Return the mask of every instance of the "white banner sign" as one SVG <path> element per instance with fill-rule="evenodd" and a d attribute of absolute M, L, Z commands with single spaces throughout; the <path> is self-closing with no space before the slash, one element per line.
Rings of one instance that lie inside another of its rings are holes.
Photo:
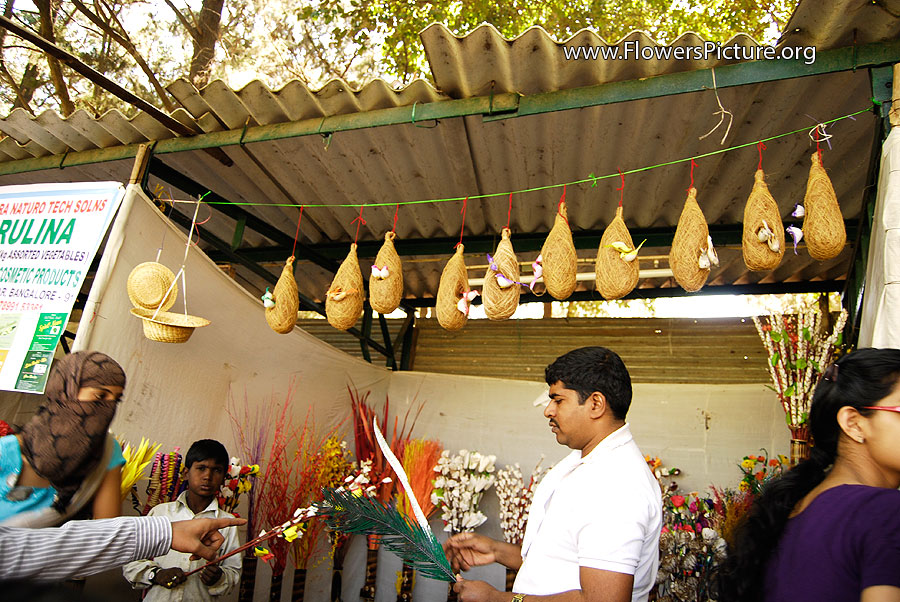
<path fill-rule="evenodd" d="M 0 187 L 0 389 L 39 393 L 43 392 L 55 349 L 65 329 L 74 304 L 101 241 L 124 194 L 124 187 L 118 182 L 44 184 Z"/>

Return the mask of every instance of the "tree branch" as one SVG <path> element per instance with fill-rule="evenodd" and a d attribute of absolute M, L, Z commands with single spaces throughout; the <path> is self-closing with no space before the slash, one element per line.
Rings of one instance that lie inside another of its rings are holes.
<path fill-rule="evenodd" d="M 187 19 L 179 9 L 169 0 L 164 0 L 166 3 L 175 14 L 180 23 L 184 26 L 188 33 L 195 43 L 199 43 L 199 33 L 196 27 L 191 23 Z"/>
<path fill-rule="evenodd" d="M 91 11 L 79 0 L 71 0 L 76 8 L 124 49 L 132 57 L 149 80 L 152 86 L 168 112 L 172 112 L 177 108 L 169 97 L 167 92 L 160 83 L 151 69 L 128 36 L 122 25 L 111 11 L 110 17 L 120 29 L 122 33 L 115 31 L 113 27 Z"/>
<path fill-rule="evenodd" d="M 67 117 L 75 111 L 75 106 L 69 97 L 67 84 L 64 78 L 59 60 L 49 54 L 45 54 L 48 64 L 53 85 L 60 103 L 60 107 L 65 117 Z M 39 10 L 40 18 L 40 33 L 43 38 L 51 43 L 55 43 L 55 37 L 53 23 L 53 12 L 51 9 L 50 0 L 35 0 L 35 3 Z"/>

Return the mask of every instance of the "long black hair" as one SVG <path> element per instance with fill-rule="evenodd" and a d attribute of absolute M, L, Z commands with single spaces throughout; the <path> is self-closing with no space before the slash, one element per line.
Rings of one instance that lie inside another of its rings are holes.
<path fill-rule="evenodd" d="M 792 510 L 810 491 L 823 481 L 837 454 L 838 441 L 842 431 L 837 421 L 837 414 L 842 407 L 851 406 L 865 416 L 872 412 L 861 408 L 873 405 L 891 393 L 900 376 L 900 350 L 867 348 L 859 350 L 843 357 L 827 370 L 817 386 L 810 409 L 809 424 L 813 445 L 809 458 L 766 485 L 737 529 L 722 572 L 723 600 L 749 602 L 761 601 L 767 562 L 777 545 Z"/>

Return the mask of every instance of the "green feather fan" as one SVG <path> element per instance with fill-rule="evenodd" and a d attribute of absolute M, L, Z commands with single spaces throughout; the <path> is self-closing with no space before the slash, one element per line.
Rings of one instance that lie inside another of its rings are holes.
<path fill-rule="evenodd" d="M 432 533 L 424 531 L 419 525 L 400 513 L 394 505 L 386 506 L 366 494 L 358 495 L 343 489 L 323 488 L 323 501 L 319 504 L 318 517 L 324 520 L 330 530 L 346 533 L 363 533 L 379 535 L 381 543 L 397 555 L 408 565 L 422 574 L 431 578 L 452 583 L 457 580 L 440 544 Z"/>

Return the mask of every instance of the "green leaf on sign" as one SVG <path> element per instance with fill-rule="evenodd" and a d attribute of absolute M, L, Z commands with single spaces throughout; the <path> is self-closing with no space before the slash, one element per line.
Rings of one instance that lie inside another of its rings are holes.
<path fill-rule="evenodd" d="M 782 340 L 783 336 L 780 332 L 772 331 L 770 337 L 773 342 L 779 342 Z"/>
<path fill-rule="evenodd" d="M 820 364 L 816 361 L 813 361 L 812 364 L 813 368 L 818 372 L 822 372 Z"/>
<path fill-rule="evenodd" d="M 796 362 L 792 361 L 789 361 L 788 364 L 788 368 L 791 370 L 795 370 L 797 369 L 797 365 Z"/>
<path fill-rule="evenodd" d="M 800 424 L 804 424 L 807 422 L 808 418 L 808 414 L 807 412 L 803 412 L 801 415 L 800 420 Z"/>
<path fill-rule="evenodd" d="M 780 358 L 780 354 L 777 352 L 772 355 L 770 359 L 770 363 L 772 366 L 776 366 Z"/>
<path fill-rule="evenodd" d="M 802 335 L 804 339 L 808 341 L 811 340 L 811 335 L 809 330 L 810 329 L 806 327 L 802 329 Z"/>
<path fill-rule="evenodd" d="M 784 397 L 789 397 L 793 395 L 796 389 L 795 390 L 795 385 L 791 385 L 791 386 L 784 390 Z"/>
<path fill-rule="evenodd" d="M 804 358 L 799 358 L 796 362 L 796 367 L 801 370 L 805 370 L 808 365 L 808 361 Z"/>
<path fill-rule="evenodd" d="M 838 346 L 842 345 L 843 337 L 843 333 L 839 333 L 836 340 L 836 345 Z"/>
<path fill-rule="evenodd" d="M 788 413 L 786 413 L 785 416 L 786 424 L 789 426 L 791 426 L 791 415 Z"/>

